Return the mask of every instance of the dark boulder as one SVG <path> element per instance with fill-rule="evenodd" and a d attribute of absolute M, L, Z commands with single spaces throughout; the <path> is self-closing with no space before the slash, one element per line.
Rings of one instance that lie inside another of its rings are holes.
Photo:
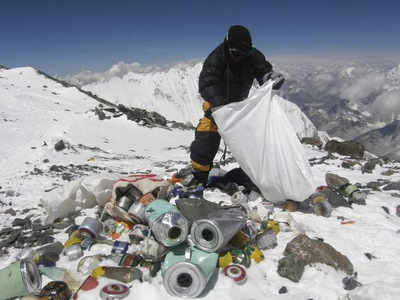
<path fill-rule="evenodd" d="M 330 153 L 337 153 L 341 155 L 348 156 L 349 156 L 356 159 L 362 159 L 364 154 L 365 148 L 362 144 L 356 142 L 350 141 L 339 142 L 335 140 L 330 140 L 325 146 L 325 150 L 329 152 Z"/>

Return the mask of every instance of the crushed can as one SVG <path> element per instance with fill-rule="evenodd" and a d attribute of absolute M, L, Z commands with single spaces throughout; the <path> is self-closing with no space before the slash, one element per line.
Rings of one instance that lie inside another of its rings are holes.
<path fill-rule="evenodd" d="M 128 250 L 130 244 L 128 242 L 118 241 L 114 241 L 112 250 L 112 254 L 125 254 Z"/>
<path fill-rule="evenodd" d="M 161 199 L 156 199 L 147 206 L 145 210 L 145 218 L 149 225 L 152 232 L 157 240 L 165 246 L 170 247 L 175 246 L 185 241 L 188 234 L 189 228 L 189 224 L 187 220 L 173 205 L 166 201 Z"/>
<path fill-rule="evenodd" d="M 200 295 L 204 290 L 213 274 L 215 273 L 218 260 L 218 254 L 206 252 L 199 249 L 182 244 L 170 250 L 165 258 L 161 268 L 164 286 L 168 293 L 173 296 L 188 298 L 194 298 Z"/>
<path fill-rule="evenodd" d="M 62 281 L 51 281 L 44 287 L 40 293 L 40 294 L 41 299 L 52 300 L 68 300 L 72 297 L 72 293 L 70 289 L 66 283 Z"/>
<path fill-rule="evenodd" d="M 64 255 L 67 256 L 70 261 L 74 261 L 83 256 L 83 252 L 80 244 L 75 244 L 69 247 L 64 249 Z"/>
<path fill-rule="evenodd" d="M 39 270 L 35 264 L 30 260 L 23 259 L 11 264 L 7 267 L 0 270 L 0 299 L 6 299 L 29 295 L 30 294 L 39 295 L 41 289 L 42 281 L 41 276 Z"/>
<path fill-rule="evenodd" d="M 227 245 L 230 240 L 246 225 L 246 219 L 245 215 L 236 213 L 230 213 L 228 209 L 225 211 L 217 211 L 215 214 L 211 215 L 207 218 L 198 220 L 193 223 L 191 229 L 191 238 L 196 247 L 204 251 L 211 252 L 217 252 Z"/>
<path fill-rule="evenodd" d="M 78 272 L 83 275 L 87 275 L 91 274 L 93 270 L 97 268 L 101 263 L 103 259 L 102 258 L 101 256 L 97 255 L 93 256 L 88 256 L 81 259 L 78 264 L 77 269 Z"/>
<path fill-rule="evenodd" d="M 121 267 L 103 267 L 103 269 L 105 273 L 103 276 L 109 279 L 112 279 L 120 281 L 125 283 L 129 283 L 133 281 L 133 280 L 137 280 L 142 281 L 142 272 L 140 269 L 132 267 L 131 268 Z"/>
<path fill-rule="evenodd" d="M 145 213 L 145 206 L 143 203 L 139 202 L 134 202 L 130 207 L 128 211 L 129 216 L 137 223 L 139 224 L 144 223 Z"/>
<path fill-rule="evenodd" d="M 150 235 L 150 229 L 148 226 L 140 224 L 135 224 L 137 225 L 134 225 L 130 233 L 129 234 L 130 241 L 134 244 L 138 244 Z"/>
<path fill-rule="evenodd" d="M 88 217 L 86 217 L 82 223 L 79 228 L 80 235 L 84 238 L 88 237 L 93 239 L 97 239 L 103 230 L 103 224 L 98 220 L 94 218 Z"/>
<path fill-rule="evenodd" d="M 128 211 L 131 206 L 134 202 L 135 201 L 131 198 L 126 196 L 121 196 L 116 202 L 116 206 L 124 210 L 124 211 Z"/>
<path fill-rule="evenodd" d="M 109 284 L 103 287 L 100 293 L 101 299 L 106 300 L 112 300 L 123 299 L 129 295 L 129 291 L 130 291 L 128 286 L 121 284 L 115 283 L 113 284 Z"/>
<path fill-rule="evenodd" d="M 152 262 L 160 262 L 168 250 L 166 247 L 154 239 L 150 237 L 146 237 L 140 244 L 139 247 L 139 251 L 145 261 Z"/>
<path fill-rule="evenodd" d="M 132 254 L 121 254 L 119 255 L 112 255 L 111 259 L 116 262 L 119 266 L 124 267 L 137 267 L 143 260 L 143 259 L 140 255 Z"/>

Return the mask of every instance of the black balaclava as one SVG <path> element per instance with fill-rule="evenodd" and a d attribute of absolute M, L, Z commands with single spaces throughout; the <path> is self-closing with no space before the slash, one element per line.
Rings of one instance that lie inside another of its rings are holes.
<path fill-rule="evenodd" d="M 226 39 L 228 43 L 228 47 L 232 49 L 236 49 L 244 53 L 248 53 L 252 48 L 252 41 L 251 36 L 249 30 L 245 27 L 241 25 L 234 25 L 229 28 L 229 30 Z"/>

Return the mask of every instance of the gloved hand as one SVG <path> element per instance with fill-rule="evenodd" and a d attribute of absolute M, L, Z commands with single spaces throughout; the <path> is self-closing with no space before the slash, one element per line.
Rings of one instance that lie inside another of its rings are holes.
<path fill-rule="evenodd" d="M 283 84 L 285 80 L 285 79 L 282 73 L 278 73 L 278 72 L 273 71 L 264 75 L 263 80 L 263 82 L 270 80 L 274 81 L 273 88 L 275 90 L 279 90 Z"/>

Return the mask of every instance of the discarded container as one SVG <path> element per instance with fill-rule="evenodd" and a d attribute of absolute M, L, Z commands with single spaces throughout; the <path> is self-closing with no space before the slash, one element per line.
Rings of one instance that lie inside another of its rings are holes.
<path fill-rule="evenodd" d="M 261 249 L 261 250 L 272 249 L 276 247 L 277 245 L 277 239 L 276 235 L 272 229 L 270 229 L 260 233 L 256 236 L 256 243 L 257 247 Z"/>
<path fill-rule="evenodd" d="M 144 260 L 152 262 L 156 262 L 161 261 L 164 256 L 168 250 L 166 247 L 154 239 L 150 237 L 146 237 L 141 243 L 139 252 L 143 256 Z"/>
<path fill-rule="evenodd" d="M 115 230 L 115 225 L 116 221 L 113 219 L 112 218 L 105 220 L 103 223 L 103 232 L 105 236 L 110 236 Z"/>
<path fill-rule="evenodd" d="M 137 244 L 144 240 L 144 239 L 150 235 L 150 229 L 148 226 L 140 224 L 135 224 L 137 225 L 134 225 L 130 233 L 129 232 L 129 237 L 132 243 Z"/>
<path fill-rule="evenodd" d="M 240 249 L 234 249 L 231 251 L 232 257 L 232 262 L 236 264 L 240 264 L 246 267 L 247 268 L 249 268 L 251 264 L 251 260 L 250 258 L 245 251 L 244 251 Z"/>
<path fill-rule="evenodd" d="M 95 239 L 97 239 L 102 231 L 103 231 L 103 224 L 98 220 L 90 217 L 86 217 L 82 223 L 79 228 L 80 235 L 84 238 L 89 237 Z"/>
<path fill-rule="evenodd" d="M 129 283 L 133 281 L 134 280 L 142 280 L 142 271 L 137 268 L 116 267 L 102 267 L 105 272 L 104 277 L 111 279 L 117 280 L 125 283 Z"/>
<path fill-rule="evenodd" d="M 144 223 L 145 213 L 145 206 L 140 202 L 134 202 L 130 207 L 128 211 L 129 216 L 137 223 Z"/>
<path fill-rule="evenodd" d="M 70 261 L 74 261 L 83 256 L 83 252 L 81 247 L 80 244 L 75 244 L 69 247 L 64 249 L 64 255 L 67 256 Z"/>
<path fill-rule="evenodd" d="M 54 281 L 50 282 L 44 287 L 40 293 L 40 297 L 43 297 L 40 299 L 51 300 L 69 300 L 72 295 L 72 293 L 70 289 L 66 283 L 62 281 Z"/>
<path fill-rule="evenodd" d="M 256 240 L 254 239 L 256 238 L 258 231 L 259 233 L 259 227 L 258 223 L 251 220 L 247 220 L 246 223 L 246 224 L 242 230 L 242 231 L 250 241 Z"/>
<path fill-rule="evenodd" d="M 130 244 L 128 242 L 118 241 L 114 241 L 113 247 L 111 252 L 114 254 L 125 254 L 128 250 Z"/>
<path fill-rule="evenodd" d="M 228 277 L 232 279 L 235 283 L 240 285 L 245 283 L 247 280 L 247 275 L 245 269 L 239 265 L 233 264 L 235 265 L 231 265 L 227 266 L 223 269 L 223 273 Z"/>
<path fill-rule="evenodd" d="M 188 298 L 193 298 L 198 296 L 202 293 L 210 279 L 216 270 L 218 255 L 217 253 L 209 253 L 198 249 L 194 247 L 192 248 L 185 245 L 181 245 L 171 249 L 166 256 L 161 268 L 164 286 L 169 294 L 173 296 Z"/>
<path fill-rule="evenodd" d="M 119 266 L 124 267 L 137 267 L 143 260 L 143 259 L 140 255 L 126 254 L 122 254 L 118 255 L 114 255 L 112 256 L 112 260 L 116 262 Z"/>
<path fill-rule="evenodd" d="M 246 225 L 246 219 L 244 215 L 229 212 L 229 210 L 224 211 L 218 211 L 207 219 L 201 219 L 194 222 L 191 229 L 191 238 L 194 244 L 200 249 L 209 252 L 217 252 L 221 250 L 233 237 L 237 233 Z"/>
<path fill-rule="evenodd" d="M 236 191 L 231 197 L 231 199 L 232 203 L 238 205 L 238 204 L 247 203 L 248 201 L 248 197 L 241 191 Z"/>
<path fill-rule="evenodd" d="M 188 221 L 185 218 L 177 209 L 168 202 L 161 199 L 157 199 L 152 202 L 146 207 L 145 212 L 145 218 L 149 225 L 156 239 L 161 243 L 167 247 L 175 246 L 183 242 L 186 238 L 188 233 L 189 227 Z"/>
<path fill-rule="evenodd" d="M 42 283 L 41 276 L 37 267 L 32 261 L 23 259 L 11 264 L 7 267 L 0 270 L 0 298 L 1 300 L 18 297 L 19 296 L 25 296 L 30 294 L 39 295 Z"/>
<path fill-rule="evenodd" d="M 92 273 L 92 271 L 100 265 L 103 259 L 100 256 L 96 255 L 94 256 L 88 256 L 81 259 L 78 264 L 77 269 L 78 272 L 83 275 L 88 275 Z"/>
<path fill-rule="evenodd" d="M 316 192 L 318 193 L 315 193 L 310 196 L 311 204 L 314 213 L 319 216 L 330 217 L 331 213 L 332 213 L 333 209 L 324 193 Z"/>
<path fill-rule="evenodd" d="M 126 196 L 121 196 L 116 202 L 116 206 L 119 207 L 125 211 L 128 211 L 131 206 L 134 202 L 135 201 L 131 198 Z"/>
<path fill-rule="evenodd" d="M 90 238 L 86 238 L 82 240 L 81 244 L 81 248 L 84 250 L 90 250 L 90 248 L 97 242 L 94 239 Z"/>
<path fill-rule="evenodd" d="M 117 284 L 109 284 L 103 287 L 100 293 L 101 299 L 106 300 L 113 300 L 122 299 L 128 296 L 130 291 L 128 287 L 125 285 L 115 283 Z"/>

